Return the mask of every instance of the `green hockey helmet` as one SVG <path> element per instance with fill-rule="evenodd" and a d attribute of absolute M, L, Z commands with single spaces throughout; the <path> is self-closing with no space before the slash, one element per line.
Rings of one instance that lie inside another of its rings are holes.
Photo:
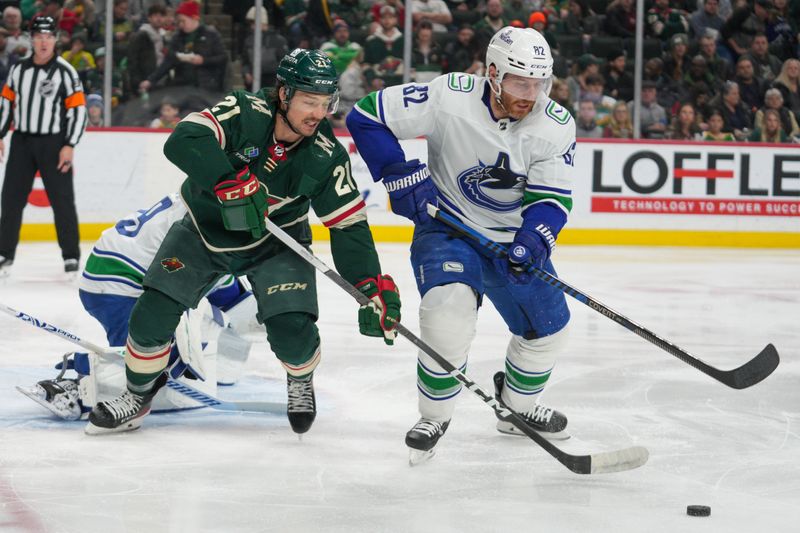
<path fill-rule="evenodd" d="M 287 92 L 287 100 L 291 100 L 296 90 L 318 94 L 332 95 L 329 111 L 334 113 L 338 102 L 338 76 L 335 68 L 329 57 L 321 51 L 296 48 L 282 58 L 278 66 L 276 74 L 277 79 L 285 85 Z"/>

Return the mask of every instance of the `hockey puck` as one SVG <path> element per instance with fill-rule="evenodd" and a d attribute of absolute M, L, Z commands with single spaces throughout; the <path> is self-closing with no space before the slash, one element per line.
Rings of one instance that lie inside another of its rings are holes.
<path fill-rule="evenodd" d="M 709 506 L 699 505 L 689 505 L 686 512 L 689 516 L 693 516 L 704 517 L 710 516 L 711 510 Z"/>

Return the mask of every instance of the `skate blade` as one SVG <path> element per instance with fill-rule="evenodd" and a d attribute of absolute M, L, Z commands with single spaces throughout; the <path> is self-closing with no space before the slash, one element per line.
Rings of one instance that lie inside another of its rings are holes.
<path fill-rule="evenodd" d="M 84 430 L 86 435 L 94 436 L 132 431 L 139 429 L 141 426 L 143 417 L 138 418 L 130 421 L 115 428 L 105 428 L 95 425 L 89 421 Z"/>
<path fill-rule="evenodd" d="M 18 386 L 14 386 L 18 391 L 27 397 L 31 399 L 52 413 L 60 419 L 70 421 L 79 420 L 80 415 L 76 416 L 57 410 L 52 404 L 48 402 L 35 392 L 36 388 L 26 388 Z"/>
<path fill-rule="evenodd" d="M 420 450 L 409 448 L 409 466 L 414 467 L 425 463 L 435 456 L 437 450 L 434 448 L 430 450 Z"/>
<path fill-rule="evenodd" d="M 526 435 L 517 428 L 517 427 L 510 423 L 502 421 L 498 421 L 496 427 L 499 432 L 506 434 L 518 436 L 523 436 Z M 555 440 L 560 441 L 567 440 L 572 436 L 565 430 L 553 433 L 540 431 L 537 431 L 537 433 L 549 440 Z"/>

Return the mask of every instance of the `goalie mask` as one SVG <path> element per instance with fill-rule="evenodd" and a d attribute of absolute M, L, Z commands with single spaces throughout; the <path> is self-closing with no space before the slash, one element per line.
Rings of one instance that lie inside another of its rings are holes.
<path fill-rule="evenodd" d="M 540 94 L 548 95 L 552 84 L 553 61 L 549 45 L 540 33 L 530 28 L 522 29 L 508 26 L 501 29 L 493 36 L 487 48 L 486 66 L 494 65 L 496 69 L 495 83 L 491 83 L 492 90 L 498 99 L 504 90 L 511 96 L 531 101 L 535 101 Z M 506 78 L 510 74 L 514 76 Z"/>

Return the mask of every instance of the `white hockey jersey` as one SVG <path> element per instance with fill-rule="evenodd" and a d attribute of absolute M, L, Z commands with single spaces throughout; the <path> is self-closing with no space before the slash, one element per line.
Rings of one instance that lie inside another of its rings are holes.
<path fill-rule="evenodd" d="M 95 244 L 80 279 L 79 288 L 88 292 L 138 297 L 143 291 L 142 284 L 146 271 L 153 260 L 167 232 L 173 223 L 183 218 L 187 210 L 178 192 L 162 199 L 150 208 L 130 214 L 102 233 L 101 237 Z"/>
<path fill-rule="evenodd" d="M 399 140 L 423 136 L 428 140 L 428 165 L 435 183 L 439 190 L 443 207 L 457 215 L 468 225 L 496 241 L 509 243 L 522 223 L 522 212 L 534 204 L 547 202 L 568 214 L 572 206 L 571 195 L 575 148 L 575 124 L 568 111 L 544 95 L 539 97 L 531 112 L 522 120 L 494 119 L 488 99 L 493 97 L 486 78 L 460 73 L 451 73 L 437 78 L 427 84 L 415 83 L 391 87 L 374 93 L 360 102 L 356 109 L 368 118 L 386 125 Z"/>

